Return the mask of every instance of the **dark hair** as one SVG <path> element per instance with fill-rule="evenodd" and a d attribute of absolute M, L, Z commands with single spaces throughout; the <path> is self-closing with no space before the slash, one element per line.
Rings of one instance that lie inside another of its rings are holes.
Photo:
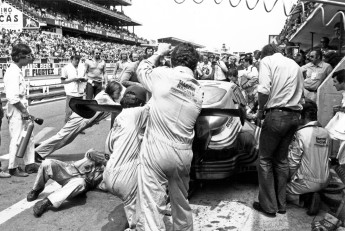
<path fill-rule="evenodd" d="M 336 78 L 339 83 L 344 83 L 345 81 L 345 69 L 343 69 L 338 71 L 337 71 L 333 73 L 332 78 Z"/>
<path fill-rule="evenodd" d="M 266 45 L 262 48 L 261 53 L 261 59 L 265 58 L 266 56 L 270 56 L 276 53 L 281 53 L 281 50 L 278 48 L 279 47 L 273 44 L 269 44 L 267 45 Z"/>
<path fill-rule="evenodd" d="M 253 61 L 252 57 L 248 56 L 247 55 L 244 59 L 245 62 L 249 62 L 250 65 L 252 65 Z"/>
<path fill-rule="evenodd" d="M 326 42 L 324 43 L 329 44 L 330 40 L 328 37 L 322 37 L 322 39 Z"/>
<path fill-rule="evenodd" d="M 235 77 L 238 77 L 238 70 L 235 68 L 231 68 L 229 69 L 227 75 L 228 73 L 228 77 L 233 77 L 231 76 Z"/>
<path fill-rule="evenodd" d="M 154 53 L 154 48 L 152 47 L 146 47 L 145 49 L 145 53 L 146 55 L 148 50 L 152 50 Z"/>
<path fill-rule="evenodd" d="M 12 47 L 12 51 L 11 56 L 13 61 L 15 62 L 19 62 L 19 60 L 32 52 L 29 46 L 25 44 L 20 43 L 18 44 L 17 44 Z"/>
<path fill-rule="evenodd" d="M 111 96 L 112 94 L 113 96 L 113 93 L 117 90 L 121 92 L 123 88 L 121 84 L 115 81 L 109 81 L 105 89 L 105 93 L 106 93 Z"/>
<path fill-rule="evenodd" d="M 306 97 L 305 102 L 303 105 L 303 109 L 301 113 L 301 115 L 302 119 L 306 118 L 312 121 L 316 121 L 317 119 L 317 110 L 318 112 L 317 106 L 315 102 L 307 98 Z"/>
<path fill-rule="evenodd" d="M 73 55 L 69 58 L 72 59 L 70 60 L 77 59 L 81 60 L 81 56 L 79 55 Z"/>
<path fill-rule="evenodd" d="M 145 105 L 146 101 L 146 96 L 147 92 L 145 88 L 139 86 L 133 85 L 129 87 L 128 87 L 125 92 L 123 97 L 120 102 L 121 106 L 124 108 L 138 107 L 139 106 Z"/>
<path fill-rule="evenodd" d="M 175 47 L 171 54 L 171 63 L 173 67 L 180 66 L 185 66 L 189 68 L 193 71 L 194 71 L 197 65 L 199 58 L 199 54 L 196 50 L 191 44 L 187 43 L 182 43 Z"/>

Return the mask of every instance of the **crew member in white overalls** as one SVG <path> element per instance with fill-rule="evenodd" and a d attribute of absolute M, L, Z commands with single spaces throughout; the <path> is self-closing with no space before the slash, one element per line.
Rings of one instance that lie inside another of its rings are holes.
<path fill-rule="evenodd" d="M 171 54 L 171 60 L 173 68 L 163 67 L 154 68 L 161 56 L 167 55 L 170 51 L 170 45 L 162 43 L 158 47 L 158 51 L 149 58 L 141 62 L 137 70 L 139 82 L 151 93 L 149 118 L 139 155 L 137 212 L 138 220 L 136 230 L 167 230 L 163 220 L 167 202 L 167 186 L 169 191 L 173 224 L 173 230 L 193 230 L 192 210 L 187 199 L 189 184 L 189 176 L 193 154 L 192 149 L 192 144 L 194 137 L 194 126 L 202 107 L 203 91 L 200 85 L 194 77 L 193 72 L 196 67 L 200 56 L 192 45 L 183 43 L 174 48 Z"/>
<path fill-rule="evenodd" d="M 23 158 L 25 166 L 25 172 L 18 168 L 18 158 L 15 156 L 18 148 L 18 142 L 22 132 L 27 125 L 30 117 L 28 110 L 28 102 L 25 97 L 26 93 L 26 85 L 21 68 L 33 61 L 33 57 L 30 47 L 25 44 L 18 44 L 13 46 L 11 55 L 13 62 L 7 70 L 4 76 L 4 85 L 7 101 L 8 101 L 6 106 L 7 112 L 6 116 L 7 116 L 9 124 L 9 131 L 11 139 L 9 150 L 9 173 L 14 176 L 21 177 L 25 177 L 29 175 L 27 174 L 37 172 L 38 167 L 35 162 L 33 134 L 29 140 L 27 148 Z"/>
<path fill-rule="evenodd" d="M 341 91 L 342 93 L 342 101 L 341 105 L 334 108 L 336 112 L 334 116 L 329 122 L 326 127 L 326 128 L 329 132 L 331 138 L 335 140 L 339 140 L 340 141 L 340 145 L 337 157 L 338 160 L 340 165 L 345 165 L 345 69 L 341 70 L 333 73 L 333 84 L 337 91 Z"/>

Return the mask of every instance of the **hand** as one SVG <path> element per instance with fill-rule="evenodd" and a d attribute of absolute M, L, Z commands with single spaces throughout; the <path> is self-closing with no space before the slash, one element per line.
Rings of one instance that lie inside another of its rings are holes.
<path fill-rule="evenodd" d="M 159 43 L 157 51 L 157 53 L 163 56 L 164 56 L 169 54 L 171 50 L 171 44 L 165 43 Z"/>
<path fill-rule="evenodd" d="M 333 106 L 333 112 L 335 113 L 340 111 L 341 106 L 337 105 L 338 106 Z"/>
<path fill-rule="evenodd" d="M 264 111 L 262 110 L 258 110 L 257 115 L 257 119 L 262 120 L 264 117 Z"/>

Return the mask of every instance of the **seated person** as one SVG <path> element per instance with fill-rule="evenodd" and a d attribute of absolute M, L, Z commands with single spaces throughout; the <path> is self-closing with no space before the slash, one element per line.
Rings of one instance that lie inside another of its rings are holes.
<path fill-rule="evenodd" d="M 75 113 L 72 113 L 67 122 L 64 126 L 57 134 L 46 140 L 42 142 L 39 146 L 35 148 L 36 162 L 42 161 L 46 157 L 55 151 L 67 145 L 73 141 L 81 132 L 97 123 L 106 118 L 110 115 L 110 112 L 97 112 L 92 118 L 86 119 L 82 117 Z M 100 104 L 116 104 L 115 102 L 120 98 L 122 87 L 120 83 L 114 81 L 110 81 L 107 86 L 105 90 L 96 95 L 95 100 Z"/>
<path fill-rule="evenodd" d="M 306 196 L 301 196 L 310 193 L 314 193 L 319 191 L 328 185 L 329 173 L 329 144 L 330 138 L 326 129 L 322 127 L 317 120 L 317 108 L 316 103 L 307 99 L 303 106 L 301 122 L 301 125 L 295 134 L 294 138 L 289 147 L 288 157 L 289 171 L 289 175 L 290 181 L 287 185 L 287 200 L 298 205 L 303 205 L 303 199 L 306 199 Z M 309 207 L 309 214 L 313 215 L 318 212 L 318 206 L 316 203 L 313 208 Z M 320 202 L 318 194 L 314 194 L 313 199 Z"/>
<path fill-rule="evenodd" d="M 34 205 L 33 210 L 35 217 L 39 217 L 50 207 L 59 208 L 63 202 L 67 199 L 74 197 L 79 194 L 84 193 L 97 187 L 101 188 L 99 186 L 103 178 L 103 170 L 109 156 L 97 152 L 91 149 L 92 150 L 87 151 L 84 158 L 72 164 L 68 164 L 58 160 L 44 160 L 40 167 L 32 190 L 27 194 L 27 201 L 31 202 L 37 199 L 39 195 L 44 189 L 47 182 L 50 179 L 54 180 L 62 186 L 62 187 Z"/>

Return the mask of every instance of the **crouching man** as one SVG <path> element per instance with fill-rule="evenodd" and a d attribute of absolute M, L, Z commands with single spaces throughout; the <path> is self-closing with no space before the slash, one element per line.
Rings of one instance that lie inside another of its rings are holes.
<path fill-rule="evenodd" d="M 326 129 L 321 127 L 321 126 L 317 120 L 317 106 L 313 101 L 309 100 L 303 105 L 301 124 L 303 125 L 297 130 L 289 148 L 288 158 L 289 162 L 289 171 L 290 181 L 287 185 L 287 200 L 298 205 L 304 205 L 308 207 L 308 215 L 317 214 L 320 198 L 317 192 L 326 187 L 328 183 L 329 175 L 329 144 L 330 138 Z"/>
<path fill-rule="evenodd" d="M 27 194 L 27 201 L 31 202 L 37 199 L 40 193 L 44 190 L 46 182 L 51 179 L 62 185 L 62 187 L 34 205 L 33 210 L 35 217 L 40 217 L 50 207 L 59 208 L 62 203 L 67 199 L 74 197 L 77 195 L 93 189 L 99 186 L 103 178 L 104 167 L 109 156 L 102 154 L 90 149 L 86 153 L 84 158 L 72 164 L 68 164 L 62 161 L 50 159 L 43 161 L 40 167 L 32 190 Z"/>

